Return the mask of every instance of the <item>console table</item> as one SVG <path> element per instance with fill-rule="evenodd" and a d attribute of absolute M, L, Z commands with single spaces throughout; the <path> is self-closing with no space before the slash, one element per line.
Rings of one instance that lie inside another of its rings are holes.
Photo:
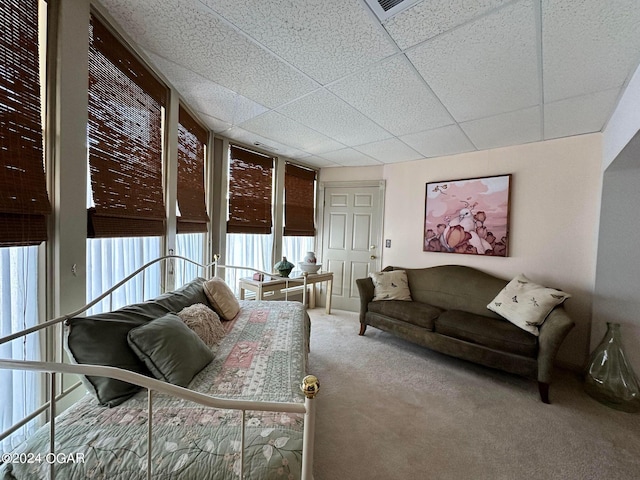
<path fill-rule="evenodd" d="M 240 297 L 241 300 L 245 298 L 245 289 L 255 293 L 258 300 L 264 300 L 274 295 L 281 298 L 283 290 L 304 286 L 306 276 L 306 284 L 310 287 L 309 304 L 309 308 L 315 308 L 315 284 L 325 282 L 327 283 L 326 300 L 326 313 L 331 314 L 331 298 L 332 292 L 333 272 L 318 273 L 294 272 L 294 275 L 287 278 L 274 276 L 264 280 L 255 280 L 250 277 L 241 278 L 239 281 Z M 303 293 L 303 303 L 306 299 L 306 290 Z"/>

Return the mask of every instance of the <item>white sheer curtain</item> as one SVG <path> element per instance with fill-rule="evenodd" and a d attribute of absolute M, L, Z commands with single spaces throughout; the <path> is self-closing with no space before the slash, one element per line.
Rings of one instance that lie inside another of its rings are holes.
<path fill-rule="evenodd" d="M 302 261 L 308 252 L 315 252 L 314 247 L 315 244 L 314 237 L 304 236 L 283 236 L 283 241 L 282 250 L 283 256 L 286 256 L 288 260 L 296 266 L 295 270 L 298 270 L 298 263 Z M 322 259 L 318 259 L 319 262 Z"/>
<path fill-rule="evenodd" d="M 161 237 L 134 237 L 126 238 L 87 239 L 87 302 L 97 297 L 105 291 L 146 263 L 157 258 L 161 255 Z M 146 270 L 144 274 L 140 274 L 132 281 L 124 285 L 113 293 L 111 301 L 108 297 L 91 308 L 86 314 L 93 314 L 112 310 L 133 303 L 156 297 L 161 293 L 161 266 L 159 262 Z"/>
<path fill-rule="evenodd" d="M 273 235 L 227 234 L 227 243 L 225 264 L 229 265 L 249 267 L 272 273 L 274 264 L 281 259 L 273 259 Z M 314 251 L 314 237 L 298 237 L 288 236 L 283 238 L 283 244 L 282 251 L 289 261 L 297 266 L 298 262 L 302 261 L 307 252 Z M 230 269 L 225 275 L 226 281 L 237 294 L 238 278 L 251 275 L 249 271 L 235 271 Z"/>
<path fill-rule="evenodd" d="M 226 256 L 224 262 L 226 265 L 230 265 L 248 267 L 268 272 L 273 270 L 273 235 L 249 234 L 227 234 Z M 245 276 L 250 276 L 250 272 L 246 271 L 237 271 L 229 268 L 225 273 L 226 283 L 238 294 L 238 279 Z"/>
<path fill-rule="evenodd" d="M 202 233 L 193 233 L 191 234 L 180 234 L 176 235 L 176 255 L 182 256 L 204 265 L 204 245 L 206 234 Z M 206 275 L 202 269 L 190 263 L 182 261 L 177 261 L 175 267 L 175 287 L 177 288 L 192 280 L 197 277 Z"/>
<path fill-rule="evenodd" d="M 0 338 L 38 324 L 38 291 L 37 286 L 38 246 L 18 247 L 0 248 Z M 0 431 L 4 431 L 35 410 L 38 405 L 40 386 L 38 374 L 33 372 L 12 371 L 1 369 L 0 374 Z M 40 346 L 38 334 L 32 334 L 0 346 L 0 357 L 24 360 L 40 360 Z M 7 452 L 24 440 L 36 427 L 36 419 L 20 429 L 0 443 L 0 451 Z"/>

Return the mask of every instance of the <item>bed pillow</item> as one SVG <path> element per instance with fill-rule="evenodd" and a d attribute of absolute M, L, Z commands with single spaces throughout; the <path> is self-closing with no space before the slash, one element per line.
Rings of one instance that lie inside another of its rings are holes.
<path fill-rule="evenodd" d="M 143 362 L 156 378 L 173 384 L 185 387 L 190 383 L 194 376 L 213 360 L 213 355 L 211 351 L 199 337 L 175 314 L 168 314 L 146 324 L 129 331 L 127 338 L 130 347 Z"/>
<path fill-rule="evenodd" d="M 374 296 L 373 301 L 392 300 L 397 300 L 410 301 L 412 300 L 407 277 L 405 270 L 394 270 L 393 271 L 370 273 L 369 276 L 372 280 L 374 285 Z"/>
<path fill-rule="evenodd" d="M 221 278 L 214 277 L 203 284 L 204 291 L 211 305 L 223 320 L 232 320 L 240 312 L 240 306 L 237 299 L 229 287 Z"/>
<path fill-rule="evenodd" d="M 189 328 L 195 332 L 198 336 L 207 346 L 212 347 L 218 344 L 222 339 L 226 333 L 218 315 L 206 305 L 199 303 L 183 309 L 177 314 L 180 318 Z"/>
<path fill-rule="evenodd" d="M 531 281 L 521 273 L 508 283 L 502 291 L 487 305 L 488 309 L 498 314 L 520 328 L 534 335 L 539 336 L 539 328 L 553 309 L 572 295 L 559 290 L 542 286 Z"/>

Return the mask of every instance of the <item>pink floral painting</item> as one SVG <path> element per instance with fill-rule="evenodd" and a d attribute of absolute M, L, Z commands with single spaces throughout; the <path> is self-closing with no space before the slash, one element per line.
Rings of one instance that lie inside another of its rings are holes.
<path fill-rule="evenodd" d="M 426 183 L 424 238 L 423 251 L 495 256 L 506 257 L 508 252 L 509 214 L 509 198 L 511 175 Z"/>

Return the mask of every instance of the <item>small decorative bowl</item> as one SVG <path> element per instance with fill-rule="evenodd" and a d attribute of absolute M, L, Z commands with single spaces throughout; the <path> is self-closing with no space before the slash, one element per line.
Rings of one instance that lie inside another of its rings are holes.
<path fill-rule="evenodd" d="M 321 264 L 315 264 L 303 262 L 299 262 L 298 265 L 300 269 L 304 272 L 312 273 L 316 273 L 320 270 L 321 266 Z"/>

